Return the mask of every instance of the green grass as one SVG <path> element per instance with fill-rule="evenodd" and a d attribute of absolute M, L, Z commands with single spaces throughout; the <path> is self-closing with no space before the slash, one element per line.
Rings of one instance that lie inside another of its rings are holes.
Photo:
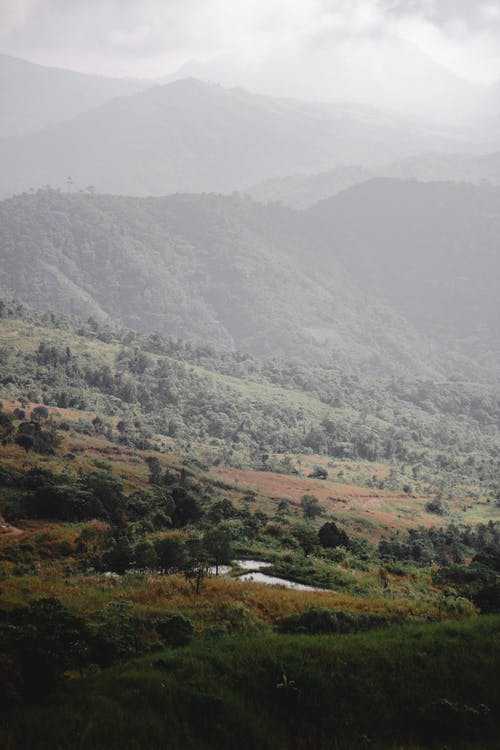
<path fill-rule="evenodd" d="M 500 617 L 458 623 L 397 627 L 361 635 L 329 636 L 272 636 L 244 639 L 200 640 L 188 649 L 160 652 L 81 680 L 72 680 L 50 706 L 26 708 L 5 719 L 0 732 L 0 743 L 7 749 L 153 750 L 157 748 L 219 750 L 247 749 L 356 750 L 363 748 L 440 748 L 494 750 L 500 712 L 499 655 Z"/>

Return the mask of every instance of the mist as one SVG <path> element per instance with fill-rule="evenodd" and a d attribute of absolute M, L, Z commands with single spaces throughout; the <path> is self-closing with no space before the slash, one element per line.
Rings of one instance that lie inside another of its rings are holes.
<path fill-rule="evenodd" d="M 14 750 L 153 750 L 279 750 L 498 749 L 500 702 L 500 8 L 496 0 L 0 0 L 0 746 Z"/>
<path fill-rule="evenodd" d="M 252 2 L 218 0 L 209 6 L 199 1 L 161 3 L 150 0 L 140 5 L 134 2 L 73 2 L 4 0 L 1 7 L 0 44 L 3 52 L 43 64 L 101 75 L 162 80 L 187 74 L 273 96 L 323 101 L 339 100 L 360 102 L 425 118 L 451 120 L 475 113 L 498 111 L 498 98 L 487 88 L 500 79 L 500 15 L 496 2 L 389 2 L 385 0 L 333 0 Z"/>

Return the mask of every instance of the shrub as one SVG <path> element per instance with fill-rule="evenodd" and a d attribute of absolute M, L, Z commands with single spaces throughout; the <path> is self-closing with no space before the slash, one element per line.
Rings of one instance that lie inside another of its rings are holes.
<path fill-rule="evenodd" d="M 192 621 L 180 613 L 176 613 L 163 618 L 156 623 L 156 629 L 160 640 L 165 644 L 169 646 L 176 647 L 187 646 L 192 641 L 194 634 L 194 627 Z"/>
<path fill-rule="evenodd" d="M 356 632 L 389 624 L 386 616 L 374 614 L 357 614 L 331 610 L 318 607 L 313 607 L 305 612 L 289 616 L 283 619 L 280 625 L 280 630 L 285 633 L 296 634 L 306 634 L 313 635 Z"/>
<path fill-rule="evenodd" d="M 326 548 L 331 548 L 342 547 L 349 548 L 349 536 L 333 522 L 326 522 L 320 529 L 318 533 L 319 540 L 322 546 Z"/>

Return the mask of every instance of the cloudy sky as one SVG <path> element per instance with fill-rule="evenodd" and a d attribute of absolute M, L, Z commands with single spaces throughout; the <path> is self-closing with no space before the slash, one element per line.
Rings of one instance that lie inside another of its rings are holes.
<path fill-rule="evenodd" d="M 0 51 L 37 62 L 102 74 L 154 77 L 170 73 L 189 59 L 207 59 L 236 51 L 248 60 L 261 57 L 276 49 L 307 51 L 312 45 L 374 40 L 396 37 L 411 42 L 457 74 L 473 82 L 490 83 L 500 78 L 500 0 L 0 0 Z"/>

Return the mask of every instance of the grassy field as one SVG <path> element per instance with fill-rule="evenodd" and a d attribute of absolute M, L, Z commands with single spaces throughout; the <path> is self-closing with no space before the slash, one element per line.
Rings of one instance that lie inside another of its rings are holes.
<path fill-rule="evenodd" d="M 354 636 L 267 636 L 198 641 L 190 647 L 159 652 L 68 684 L 50 709 L 41 706 L 12 713 L 0 726 L 2 748 L 109 750 L 159 750 L 165 748 L 201 750 L 244 748 L 250 750 L 361 750 L 369 746 L 378 750 L 422 750 L 426 748 L 462 750 L 496 750 L 498 737 L 500 647 L 500 618 L 486 618 L 468 623 L 403 627 Z"/>

